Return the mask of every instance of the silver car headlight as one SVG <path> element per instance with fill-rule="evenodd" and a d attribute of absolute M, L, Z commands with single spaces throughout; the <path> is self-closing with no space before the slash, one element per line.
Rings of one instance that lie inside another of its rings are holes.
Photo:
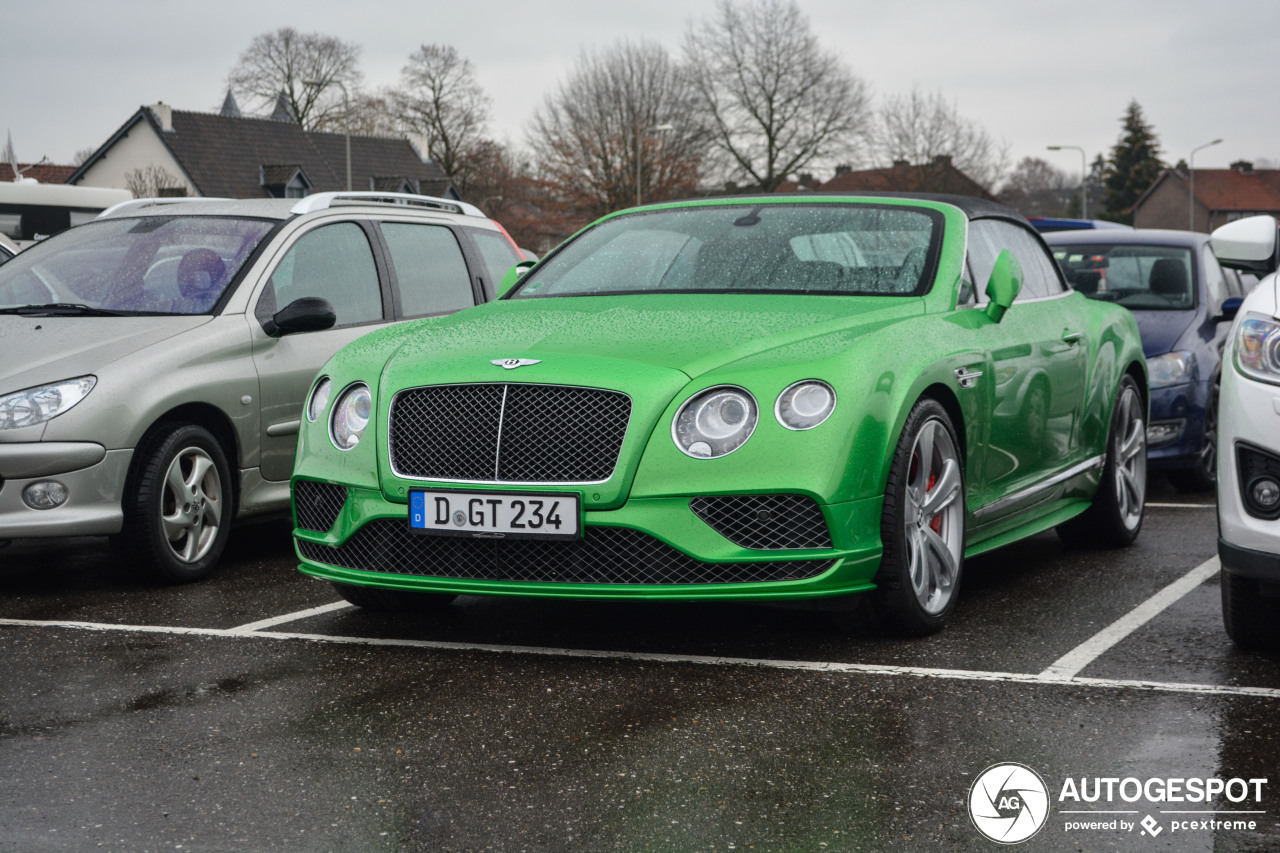
<path fill-rule="evenodd" d="M 1173 352 L 1147 359 L 1149 378 L 1149 386 L 1153 389 L 1191 382 L 1195 363 L 1193 354 L 1186 352 Z"/>
<path fill-rule="evenodd" d="M 673 440 L 684 453 L 695 458 L 706 459 L 722 457 L 734 451 L 747 441 L 753 432 L 758 419 L 758 408 L 752 396 L 743 389 L 731 386 L 720 386 L 703 391 L 686 401 L 675 416 L 672 428 Z"/>
<path fill-rule="evenodd" d="M 836 396 L 833 388 L 828 384 L 819 380 L 805 380 L 791 385 L 780 394 L 775 405 L 775 415 L 780 423 L 786 428 L 799 431 L 811 429 L 823 423 L 833 412 L 836 402 Z"/>
<path fill-rule="evenodd" d="M 372 405 L 371 392 L 362 382 L 349 387 L 341 394 L 333 408 L 330 433 L 333 444 L 340 450 L 350 450 L 358 444 L 369 422 Z"/>
<path fill-rule="evenodd" d="M 327 377 L 323 377 L 313 388 L 306 405 L 306 415 L 309 422 L 315 422 L 321 418 L 328 403 L 332 388 L 331 380 Z"/>
<path fill-rule="evenodd" d="M 96 384 L 96 376 L 89 375 L 60 382 L 26 389 L 0 397 L 0 430 L 21 428 L 43 423 L 69 410 L 86 397 Z"/>
<path fill-rule="evenodd" d="M 1250 312 L 1240 323 L 1237 329 L 1234 350 L 1235 365 L 1240 372 L 1259 380 L 1273 384 L 1280 384 L 1280 321 L 1260 314 Z"/>

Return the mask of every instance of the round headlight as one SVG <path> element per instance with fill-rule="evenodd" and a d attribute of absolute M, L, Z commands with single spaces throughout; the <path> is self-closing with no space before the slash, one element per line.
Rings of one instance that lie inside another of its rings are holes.
<path fill-rule="evenodd" d="M 346 389 L 338 399 L 333 410 L 331 425 L 331 438 L 335 446 L 340 450 L 349 450 L 358 444 L 370 419 L 372 402 L 369 388 L 363 384 L 357 384 Z"/>
<path fill-rule="evenodd" d="M 753 432 L 758 418 L 758 408 L 750 394 L 741 388 L 724 386 L 705 390 L 687 401 L 677 413 L 673 423 L 673 440 L 684 453 L 696 458 L 717 458 L 729 454 L 746 442 Z"/>
<path fill-rule="evenodd" d="M 311 422 L 316 422 L 322 415 L 328 403 L 332 386 L 329 377 L 324 377 L 315 385 L 307 402 L 306 411 L 307 419 Z"/>
<path fill-rule="evenodd" d="M 804 380 L 788 387 L 779 395 L 775 407 L 775 415 L 780 423 L 786 428 L 799 431 L 811 429 L 823 423 L 833 412 L 836 401 L 834 389 L 826 383 L 818 380 Z"/>

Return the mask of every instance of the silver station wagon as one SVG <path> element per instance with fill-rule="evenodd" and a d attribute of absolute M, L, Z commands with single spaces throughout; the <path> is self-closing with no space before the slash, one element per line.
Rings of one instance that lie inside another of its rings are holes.
<path fill-rule="evenodd" d="M 367 193 L 322 193 L 299 200 L 140 200 L 116 206 L 96 220 L 43 241 L 0 266 L 0 544 L 10 539 L 73 535 L 113 535 L 140 568 L 158 581 L 178 583 L 199 579 L 215 568 L 235 519 L 289 510 L 289 479 L 305 396 L 318 369 L 339 348 L 374 329 L 404 319 L 444 315 L 493 298 L 496 281 L 522 256 L 505 231 L 470 205 L 430 197 Z"/>

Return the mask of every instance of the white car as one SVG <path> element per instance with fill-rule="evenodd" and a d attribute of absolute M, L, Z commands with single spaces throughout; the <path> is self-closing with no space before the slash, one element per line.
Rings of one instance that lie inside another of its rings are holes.
<path fill-rule="evenodd" d="M 1242 300 L 1224 351 L 1219 413 L 1217 502 L 1219 521 L 1219 548 L 1224 625 L 1234 643 L 1244 648 L 1274 648 L 1280 645 L 1280 279 L 1277 275 L 1277 222 L 1271 216 L 1256 216 L 1234 222 L 1212 232 L 1213 250 L 1221 263 L 1267 276 Z"/>

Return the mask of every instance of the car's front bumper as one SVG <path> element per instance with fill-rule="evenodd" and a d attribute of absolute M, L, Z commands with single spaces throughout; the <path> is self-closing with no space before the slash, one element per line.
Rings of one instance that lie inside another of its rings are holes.
<path fill-rule="evenodd" d="M 777 550 L 746 549 L 733 543 L 692 512 L 689 496 L 631 499 L 615 510 L 584 512 L 584 538 L 575 542 L 557 543 L 442 538 L 409 532 L 406 504 L 387 501 L 379 491 L 349 488 L 335 521 L 326 533 L 295 527 L 295 545 L 304 573 L 330 581 L 402 589 L 452 593 L 580 598 L 785 600 L 838 596 L 871 590 L 881 554 L 879 523 L 882 505 L 880 498 L 819 506 L 831 536 L 831 547 Z"/>
<path fill-rule="evenodd" d="M 133 450 L 107 450 L 101 445 L 89 442 L 25 442 L 21 443 L 0 443 L 0 539 L 113 534 L 121 530 L 123 521 L 120 499 Z M 68 496 L 65 503 L 53 509 L 33 509 L 24 502 L 23 493 L 32 483 L 54 480 L 66 487 Z"/>
<path fill-rule="evenodd" d="M 1266 384 L 1243 376 L 1228 366 L 1224 370 L 1219 411 L 1218 478 L 1217 500 L 1220 539 L 1227 547 L 1262 554 L 1280 555 L 1280 518 L 1264 518 L 1247 506 L 1243 491 L 1248 485 L 1242 474 L 1240 449 L 1252 450 L 1280 459 L 1280 386 Z M 1223 566 L 1231 570 L 1224 558 Z"/>
<path fill-rule="evenodd" d="M 1211 400 L 1212 381 L 1205 381 L 1151 389 L 1148 437 L 1148 462 L 1153 469 L 1185 468 L 1198 464 L 1203 446 L 1206 421 L 1206 413 Z M 1157 430 L 1167 430 L 1170 435 L 1160 440 L 1152 433 Z"/>

